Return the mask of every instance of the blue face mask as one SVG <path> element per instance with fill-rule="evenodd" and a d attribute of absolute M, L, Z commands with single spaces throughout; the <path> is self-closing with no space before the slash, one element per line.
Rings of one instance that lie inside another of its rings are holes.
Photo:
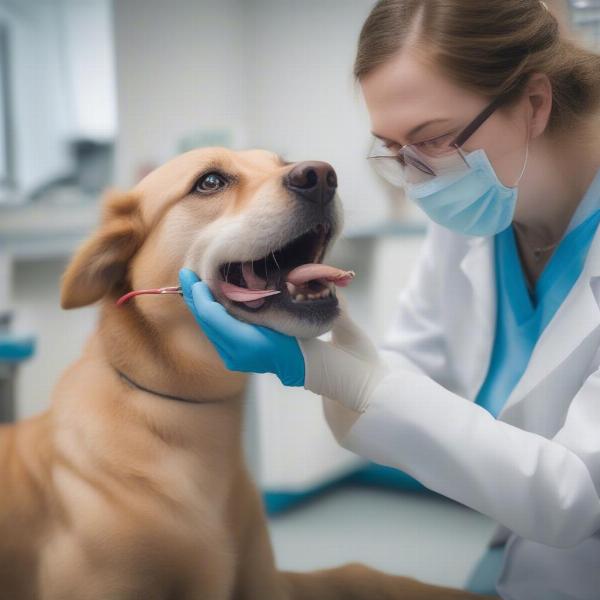
<path fill-rule="evenodd" d="M 507 187 L 500 182 L 484 150 L 479 150 L 464 155 L 470 169 L 460 176 L 442 175 L 420 184 L 406 184 L 406 194 L 415 201 L 433 221 L 449 229 L 462 234 L 474 236 L 492 236 L 509 227 L 513 220 L 517 198 L 517 187 Z M 527 153 L 525 163 L 519 181 L 523 175 L 527 161 Z"/>

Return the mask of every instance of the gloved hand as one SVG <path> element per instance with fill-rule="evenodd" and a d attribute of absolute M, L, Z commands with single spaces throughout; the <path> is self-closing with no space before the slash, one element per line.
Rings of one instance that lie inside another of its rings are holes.
<path fill-rule="evenodd" d="M 305 360 L 305 388 L 328 399 L 332 399 L 356 413 L 360 413 L 366 410 L 373 390 L 390 369 L 381 358 L 377 349 L 370 339 L 350 318 L 343 297 L 337 296 L 340 303 L 340 315 L 333 324 L 331 337 L 331 341 L 324 341 L 318 338 L 298 340 Z"/>
<path fill-rule="evenodd" d="M 227 313 L 224 307 L 215 300 L 207 285 L 188 269 L 181 269 L 180 280 L 185 301 L 201 328 L 216 348 L 227 367 L 232 370 L 261 373 L 270 372 L 276 374 L 285 386 L 302 386 L 315 393 L 337 401 L 352 411 L 362 412 L 366 409 L 372 391 L 388 370 L 380 359 L 376 348 L 371 341 L 349 317 L 343 303 L 340 316 L 334 322 L 331 341 L 326 341 L 315 338 L 300 340 L 265 327 L 242 322 Z"/>
<path fill-rule="evenodd" d="M 184 299 L 199 326 L 215 347 L 228 369 L 236 371 L 263 373 L 269 372 L 275 374 L 285 386 L 303 386 L 305 378 L 305 363 L 296 338 L 275 331 L 266 327 L 245 323 L 228 314 L 223 306 L 215 300 L 207 284 L 201 281 L 194 272 L 188 269 L 180 269 L 179 277 Z"/>

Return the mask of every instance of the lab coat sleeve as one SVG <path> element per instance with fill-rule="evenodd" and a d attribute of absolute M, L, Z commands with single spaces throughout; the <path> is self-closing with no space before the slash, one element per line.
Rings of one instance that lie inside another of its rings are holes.
<path fill-rule="evenodd" d="M 491 517 L 523 538 L 556 547 L 574 546 L 600 529 L 600 501 L 598 493 L 600 478 L 600 372 L 591 375 L 572 402 L 565 424 L 554 439 L 548 439 L 497 420 L 483 408 L 449 391 L 426 375 L 410 370 L 396 370 L 385 376 L 375 388 L 366 411 L 356 416 L 348 430 L 338 441 L 346 448 L 378 463 L 403 470 L 431 489 Z M 334 400 L 324 399 L 326 416 L 330 422 L 337 413 L 330 407 Z"/>

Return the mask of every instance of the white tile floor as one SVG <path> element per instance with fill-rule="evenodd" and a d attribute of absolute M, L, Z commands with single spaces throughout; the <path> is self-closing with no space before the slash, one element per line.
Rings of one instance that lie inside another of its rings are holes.
<path fill-rule="evenodd" d="M 339 565 L 351 561 L 359 561 L 388 572 L 411 576 L 426 582 L 460 588 L 487 545 L 495 526 L 491 520 L 460 505 L 435 496 L 357 487 L 339 488 L 282 516 L 270 518 L 270 529 L 278 565 L 281 569 L 308 570 Z"/>

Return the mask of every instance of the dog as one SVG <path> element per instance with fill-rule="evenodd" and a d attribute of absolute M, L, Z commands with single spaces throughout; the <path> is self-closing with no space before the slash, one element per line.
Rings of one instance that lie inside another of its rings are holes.
<path fill-rule="evenodd" d="M 62 375 L 54 390 L 49 411 L 0 430 L 0 599 L 7 600 L 394 600 L 479 598 L 466 592 L 436 587 L 355 564 L 309 573 L 280 572 L 276 568 L 261 500 L 244 464 L 241 431 L 245 374 L 228 371 L 179 296 L 138 297 L 118 307 L 115 300 L 130 290 L 175 285 L 182 265 L 196 271 L 230 313 L 245 321 L 265 325 L 295 336 L 311 337 L 329 330 L 339 311 L 336 294 L 322 291 L 306 297 L 284 281 L 284 274 L 302 263 L 320 262 L 342 228 L 342 215 L 334 170 L 322 162 L 289 163 L 269 152 L 256 150 L 237 152 L 209 147 L 188 152 L 159 167 L 127 193 L 110 192 L 104 197 L 102 218 L 96 232 L 79 248 L 63 275 L 61 303 L 65 310 L 101 302 L 98 327 L 87 341 L 81 357 Z M 256 279 L 280 291 L 259 303 L 234 301 L 223 290 L 223 282 L 247 287 L 248 262 Z"/>

